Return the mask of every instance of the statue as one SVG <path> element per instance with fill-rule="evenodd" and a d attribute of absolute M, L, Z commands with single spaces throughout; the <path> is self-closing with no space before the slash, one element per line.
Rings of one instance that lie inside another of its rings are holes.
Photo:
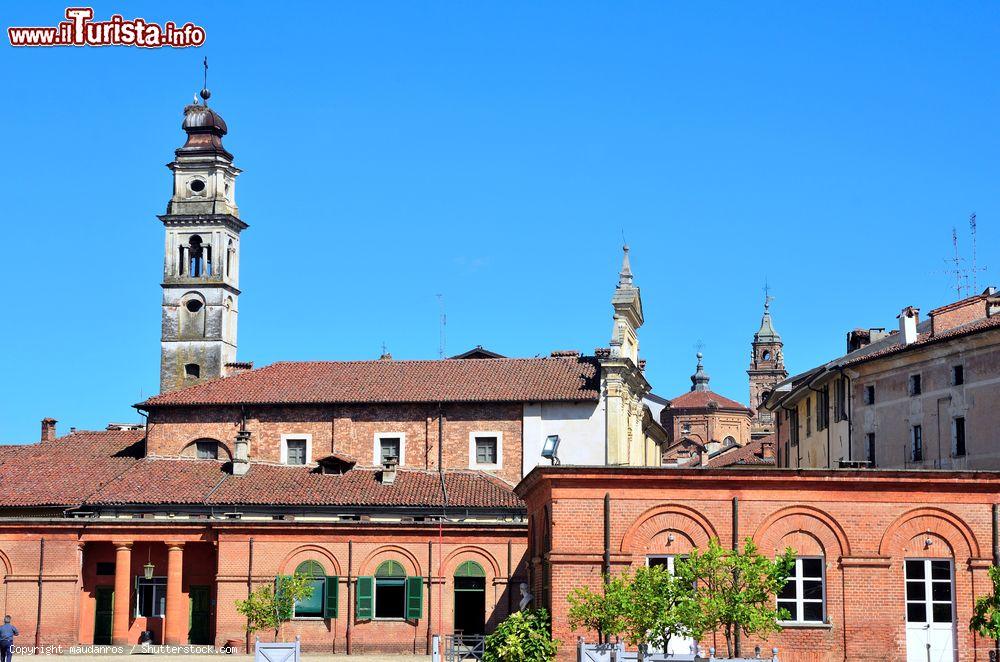
<path fill-rule="evenodd" d="M 519 611 L 523 611 L 529 605 L 533 602 L 534 596 L 529 591 L 528 584 L 521 582 L 519 588 L 520 588 L 521 598 L 519 605 Z"/>

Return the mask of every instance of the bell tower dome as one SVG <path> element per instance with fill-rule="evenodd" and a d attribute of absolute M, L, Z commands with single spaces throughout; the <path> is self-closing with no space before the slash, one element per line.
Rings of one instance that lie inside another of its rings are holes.
<path fill-rule="evenodd" d="M 780 336 L 774 328 L 769 310 L 772 297 L 766 295 L 760 328 L 755 334 L 752 342 L 751 359 L 748 371 L 750 396 L 750 406 L 754 413 L 751 423 L 752 437 L 757 438 L 771 434 L 774 430 L 774 423 L 772 413 L 760 410 L 764 400 L 764 394 L 788 376 L 783 359 L 783 343 Z"/>
<path fill-rule="evenodd" d="M 240 218 L 235 199 L 235 180 L 240 170 L 233 165 L 233 156 L 223 147 L 222 138 L 229 132 L 225 120 L 207 104 L 211 94 L 207 87 L 200 92 L 201 99 L 185 107 L 182 128 L 187 136 L 185 144 L 175 151 L 175 160 L 167 166 L 173 172 L 173 191 L 165 214 L 158 217 L 165 227 L 165 251 L 163 280 L 160 389 L 164 393 L 224 376 L 236 358 L 239 275 L 240 233 L 248 227 Z"/>

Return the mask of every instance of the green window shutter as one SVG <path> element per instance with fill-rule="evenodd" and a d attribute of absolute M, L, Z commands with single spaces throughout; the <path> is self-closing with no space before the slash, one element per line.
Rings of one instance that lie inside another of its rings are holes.
<path fill-rule="evenodd" d="M 423 610 L 423 578 L 419 576 L 411 576 L 406 578 L 406 586 L 405 590 L 406 598 L 406 618 L 413 620 L 420 620 Z"/>
<path fill-rule="evenodd" d="M 325 584 L 325 597 L 323 617 L 327 619 L 336 619 L 338 616 L 339 580 L 338 576 L 327 576 Z"/>
<path fill-rule="evenodd" d="M 369 620 L 373 618 L 374 614 L 374 578 L 369 576 L 367 577 L 358 577 L 356 587 L 356 616 L 358 620 Z"/>

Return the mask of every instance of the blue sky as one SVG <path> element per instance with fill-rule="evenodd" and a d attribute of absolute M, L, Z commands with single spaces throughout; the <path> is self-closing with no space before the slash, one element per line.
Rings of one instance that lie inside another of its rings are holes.
<path fill-rule="evenodd" d="M 281 359 L 377 359 L 383 342 L 396 358 L 433 358 L 438 352 L 438 292 L 445 296 L 449 355 L 479 344 L 512 357 L 608 345 L 623 230 L 629 242 L 647 319 L 639 337 L 655 391 L 669 398 L 688 389 L 697 342 L 702 341 L 713 390 L 746 401 L 749 342 L 759 323 L 765 277 L 773 287 L 775 320 L 791 371 L 803 370 L 842 351 L 845 331 L 856 326 L 892 326 L 902 306 L 935 307 L 955 298 L 947 267 L 953 224 L 968 253 L 967 215 L 979 214 L 979 286 L 998 281 L 1000 216 L 998 145 L 1000 7 L 997 3 L 343 2 L 323 3 L 116 3 L 95 5 L 98 20 L 113 13 L 204 25 L 208 42 L 199 49 L 82 48 L 17 49 L 2 45 L 4 158 L 0 159 L 0 203 L 7 293 L 0 318 L 0 442 L 33 442 L 42 416 L 57 417 L 62 431 L 139 419 L 130 405 L 158 390 L 162 214 L 172 188 L 166 164 L 183 141 L 181 111 L 201 85 L 201 58 L 209 56 L 212 104 L 230 124 L 226 144 L 244 170 L 236 193 L 245 220 L 238 356 L 262 365 Z M 3 25 L 56 25 L 65 4 L 26 2 L 5 5 Z"/>

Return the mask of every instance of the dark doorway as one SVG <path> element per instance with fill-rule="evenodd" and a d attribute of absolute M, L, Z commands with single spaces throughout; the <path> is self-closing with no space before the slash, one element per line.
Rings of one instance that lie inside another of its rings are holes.
<path fill-rule="evenodd" d="M 113 607 L 114 599 L 114 591 L 112 586 L 99 586 L 95 588 L 96 607 L 95 618 L 94 641 L 94 645 L 110 645 L 112 641 Z"/>
<path fill-rule="evenodd" d="M 480 565 L 473 561 L 468 561 L 459 566 L 455 574 L 454 607 L 455 618 L 454 623 L 455 634 L 470 635 L 485 635 L 485 573 Z"/>
<path fill-rule="evenodd" d="M 210 590 L 209 586 L 190 586 L 190 598 L 189 644 L 206 645 L 211 643 L 210 630 L 210 613 L 211 609 Z"/>

